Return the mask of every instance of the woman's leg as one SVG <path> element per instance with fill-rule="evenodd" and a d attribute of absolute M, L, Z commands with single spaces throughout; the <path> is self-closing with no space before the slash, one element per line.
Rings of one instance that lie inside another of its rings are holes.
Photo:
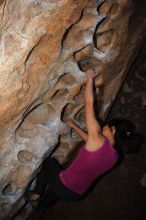
<path fill-rule="evenodd" d="M 50 189 L 54 195 L 55 195 L 57 199 L 62 200 L 70 201 L 74 201 L 78 200 L 81 196 L 78 194 L 74 192 L 65 186 L 62 182 L 60 178 L 60 173 L 63 169 L 56 159 L 52 158 L 49 162 L 48 170 L 48 174 L 49 178 L 48 177 L 48 182 Z"/>
<path fill-rule="evenodd" d="M 45 195 L 39 202 L 38 208 L 40 209 L 45 208 L 47 208 L 56 204 L 60 199 L 59 197 L 54 194 L 50 189 L 49 192 L 48 190 L 46 194 L 45 192 Z"/>
<path fill-rule="evenodd" d="M 49 158 L 44 161 L 44 162 L 41 170 L 37 176 L 36 183 L 36 185 L 33 191 L 29 193 L 29 199 L 33 206 L 36 208 L 36 207 L 40 209 L 49 207 L 53 205 L 59 200 L 60 200 L 58 196 L 51 191 L 50 182 L 56 182 L 56 180 L 59 176 L 60 171 L 64 168 L 59 164 L 57 160 L 53 158 Z M 49 190 L 47 189 L 47 193 L 46 191 L 44 196 L 44 192 L 47 187 Z M 34 206 L 33 204 L 34 202 Z"/>
<path fill-rule="evenodd" d="M 36 194 L 43 195 L 45 189 L 48 184 L 50 183 L 51 173 L 61 173 L 59 172 L 63 169 L 62 168 L 58 162 L 53 158 L 49 158 L 45 160 L 42 166 L 42 168 L 37 177 L 36 184 L 34 191 Z"/>
<path fill-rule="evenodd" d="M 42 169 L 37 178 L 36 185 L 35 189 L 34 190 L 35 193 L 42 195 L 46 186 L 49 185 L 50 191 L 46 194 L 44 196 L 41 200 L 40 198 L 39 207 L 40 208 L 45 208 L 50 206 L 54 204 L 59 200 L 74 201 L 78 200 L 80 197 L 81 196 L 72 191 L 65 186 L 64 185 L 61 181 L 60 178 L 60 173 L 63 169 L 56 159 L 52 158 L 48 158 L 43 164 Z"/>

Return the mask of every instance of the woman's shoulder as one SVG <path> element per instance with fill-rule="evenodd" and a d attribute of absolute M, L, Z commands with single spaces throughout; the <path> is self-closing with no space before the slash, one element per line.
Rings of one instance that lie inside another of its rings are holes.
<path fill-rule="evenodd" d="M 85 145 L 85 149 L 87 149 L 89 151 L 96 151 L 102 147 L 106 140 L 105 137 L 99 134 L 99 135 L 94 136 L 96 137 L 88 137 L 86 142 Z"/>

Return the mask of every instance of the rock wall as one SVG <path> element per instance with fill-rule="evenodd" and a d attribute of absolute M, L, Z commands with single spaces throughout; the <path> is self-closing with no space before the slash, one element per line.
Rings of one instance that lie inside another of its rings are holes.
<path fill-rule="evenodd" d="M 127 70 L 135 56 L 143 40 L 143 36 L 146 20 L 141 12 L 138 16 L 136 7 L 134 13 L 134 3 L 129 0 L 101 0 L 97 1 L 93 0 L 25 0 L 2 0 L 0 3 L 0 29 L 1 33 L 0 50 L 0 127 L 1 131 L 0 144 L 0 163 L 1 167 L 0 178 L 0 208 L 1 218 L 8 216 L 12 217 L 25 203 L 23 195 L 28 184 L 35 176 L 39 166 L 47 155 L 49 155 L 59 142 L 59 147 L 54 155 L 63 163 L 68 153 L 75 145 L 80 138 L 69 130 L 62 121 L 69 117 L 79 120 L 79 124 L 84 128 L 84 87 L 86 80 L 85 70 L 90 67 L 94 67 L 96 74 L 96 91 L 101 103 L 99 107 L 101 116 L 105 117 L 125 77 Z M 138 23 L 141 18 L 141 25 L 132 25 Z"/>

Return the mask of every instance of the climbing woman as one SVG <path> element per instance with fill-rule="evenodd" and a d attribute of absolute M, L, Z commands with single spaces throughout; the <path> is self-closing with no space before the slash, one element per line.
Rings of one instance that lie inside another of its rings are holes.
<path fill-rule="evenodd" d="M 114 119 L 108 122 L 103 126 L 101 127 L 95 116 L 94 107 L 93 84 L 94 86 L 94 71 L 91 69 L 87 71 L 87 81 L 85 89 L 85 117 L 87 129 L 87 132 L 83 131 L 74 121 L 70 119 L 64 123 L 68 126 L 73 129 L 78 133 L 85 143 L 80 149 L 77 155 L 70 165 L 64 168 L 61 166 L 55 158 L 48 158 L 44 163 L 41 172 L 37 175 L 36 185 L 34 190 L 28 192 L 28 198 L 32 205 L 39 209 L 40 208 L 51 206 L 60 200 L 73 201 L 80 200 L 83 196 L 88 190 L 94 181 L 99 177 L 104 174 L 116 165 L 119 157 L 119 149 L 122 149 L 123 145 L 123 152 L 125 151 L 129 153 L 133 152 L 137 152 L 140 145 L 141 140 L 135 131 L 135 127 L 129 120 L 123 119 Z M 46 187 L 48 192 L 44 194 Z"/>

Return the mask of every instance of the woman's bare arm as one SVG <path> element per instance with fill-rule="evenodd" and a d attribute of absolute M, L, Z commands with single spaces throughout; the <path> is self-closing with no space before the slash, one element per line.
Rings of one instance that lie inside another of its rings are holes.
<path fill-rule="evenodd" d="M 96 119 L 94 109 L 94 102 L 93 89 L 94 75 L 94 71 L 92 70 L 88 70 L 87 73 L 87 81 L 85 89 L 85 114 L 87 126 L 88 134 L 95 133 L 97 134 L 98 133 L 101 131 L 101 128 L 99 124 Z"/>
<path fill-rule="evenodd" d="M 87 127 L 87 133 L 80 128 L 73 120 L 69 119 L 69 120 L 65 122 L 68 126 L 76 130 L 76 131 L 85 142 L 86 142 L 85 147 L 89 149 L 89 150 L 93 150 L 95 149 L 102 144 L 104 139 L 102 135 L 101 134 L 101 128 L 97 120 L 96 119 L 94 109 L 94 101 L 93 90 L 94 72 L 93 70 L 88 70 L 87 73 L 87 81 L 85 89 L 85 116 Z"/>
<path fill-rule="evenodd" d="M 72 119 L 68 119 L 65 123 L 71 128 L 73 128 L 86 143 L 87 140 L 87 136 L 88 136 L 86 132 L 77 125 Z"/>
<path fill-rule="evenodd" d="M 87 73 L 87 81 L 85 89 L 85 115 L 87 127 L 88 136 L 86 144 L 87 149 L 88 148 L 95 148 L 101 145 L 102 144 L 104 139 L 102 135 L 101 134 L 101 128 L 97 120 L 96 119 L 94 109 L 94 100 L 93 91 L 94 75 L 94 71 L 92 70 L 88 70 Z"/>

